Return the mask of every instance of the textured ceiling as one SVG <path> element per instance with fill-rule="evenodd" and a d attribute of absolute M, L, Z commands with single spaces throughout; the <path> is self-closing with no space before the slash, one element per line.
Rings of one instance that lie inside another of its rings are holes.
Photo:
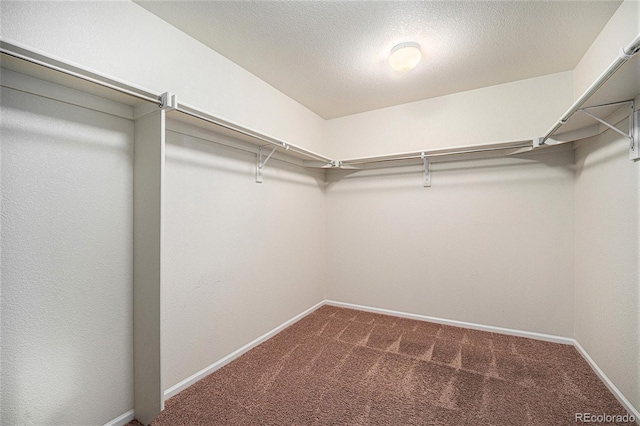
<path fill-rule="evenodd" d="M 310 1 L 282 2 L 260 1 L 135 1 L 141 6 L 228 58 L 326 119 L 462 91 L 573 69 L 621 2 L 617 1 L 549 1 L 339 2 Z M 417 41 L 422 45 L 423 61 L 412 71 L 402 73 L 392 70 L 386 61 L 391 48 L 401 41 Z"/>

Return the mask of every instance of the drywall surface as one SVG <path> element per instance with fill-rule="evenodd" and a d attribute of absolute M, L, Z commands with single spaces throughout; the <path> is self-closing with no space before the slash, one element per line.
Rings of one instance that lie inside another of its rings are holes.
<path fill-rule="evenodd" d="M 327 299 L 449 319 L 571 337 L 573 329 L 573 301 L 574 215 L 572 151 L 532 156 L 528 159 L 490 159 L 432 165 L 432 188 L 422 188 L 422 166 L 361 171 L 344 177 L 327 187 L 327 230 L 328 236 Z"/>
<path fill-rule="evenodd" d="M 282 140 L 316 151 L 324 152 L 323 139 L 324 120 L 287 96 L 225 58 L 134 3 L 127 1 L 35 2 L 1 1 L 0 8 L 2 18 L 1 35 L 3 39 L 15 41 L 111 76 L 161 93 L 167 91 L 177 94 L 181 101 Z"/>
<path fill-rule="evenodd" d="M 330 120 L 326 122 L 327 149 L 330 156 L 341 159 L 426 149 L 526 139 L 544 135 L 551 126 L 572 103 L 572 72 L 566 72 L 478 89 L 377 110 Z"/>
<path fill-rule="evenodd" d="M 163 306 L 163 384 L 168 388 L 215 362 L 324 299 L 325 237 L 325 198 L 321 172 L 309 170 L 271 158 L 265 169 L 263 184 L 255 183 L 256 155 L 170 131 L 167 135 L 165 188 L 165 234 Z"/>
<path fill-rule="evenodd" d="M 640 2 L 636 0 L 626 0 L 620 6 L 580 61 L 574 69 L 574 95 L 577 99 L 620 54 L 620 49 L 626 47 L 640 32 Z"/>
<path fill-rule="evenodd" d="M 2 214 L 2 302 L 1 306 L 2 328 L 2 424 L 102 424 L 133 408 L 132 315 L 132 200 L 133 123 L 127 120 L 9 89 L 1 88 Z"/>
<path fill-rule="evenodd" d="M 628 141 L 610 130 L 598 137 L 586 141 L 576 152 L 577 164 L 575 190 L 576 215 L 575 248 L 576 255 L 575 268 L 576 284 L 575 293 L 575 337 L 604 372 L 636 408 L 640 409 L 640 174 L 640 163 L 634 163 L 628 160 Z M 619 128 L 628 128 L 628 121 L 619 124 Z"/>

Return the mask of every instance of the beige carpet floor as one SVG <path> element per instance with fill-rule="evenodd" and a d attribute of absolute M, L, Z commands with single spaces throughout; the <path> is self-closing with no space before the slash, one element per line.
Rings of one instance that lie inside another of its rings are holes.
<path fill-rule="evenodd" d="M 623 415 L 627 413 L 573 347 L 534 340 L 382 315 L 325 305 L 252 350 L 167 401 L 165 410 L 152 422 L 153 426 L 170 425 L 576 425 L 575 413 Z"/>

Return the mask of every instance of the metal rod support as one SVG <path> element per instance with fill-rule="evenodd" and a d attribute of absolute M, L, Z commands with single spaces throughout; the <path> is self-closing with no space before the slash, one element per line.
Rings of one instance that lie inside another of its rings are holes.
<path fill-rule="evenodd" d="M 275 146 L 266 158 L 261 164 L 261 168 L 265 168 L 264 167 L 267 163 L 271 157 L 275 152 L 277 150 L 277 146 L 276 148 Z M 259 149 L 261 153 L 262 147 L 259 148 Z"/>
<path fill-rule="evenodd" d="M 584 109 L 579 110 L 588 115 L 597 121 L 606 126 L 612 130 L 629 139 L 632 139 L 632 136 L 622 131 L 613 125 L 594 115 Z"/>
<path fill-rule="evenodd" d="M 258 150 L 257 159 L 256 182 L 257 183 L 263 183 L 263 170 L 265 166 L 277 149 L 277 147 L 274 147 L 267 157 L 262 161 L 262 146 L 260 146 Z"/>

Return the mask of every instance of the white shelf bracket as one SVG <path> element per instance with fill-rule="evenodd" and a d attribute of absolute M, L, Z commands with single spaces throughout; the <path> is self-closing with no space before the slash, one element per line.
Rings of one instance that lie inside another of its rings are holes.
<path fill-rule="evenodd" d="M 623 136 L 631 139 L 631 135 L 627 133 L 624 132 L 615 126 L 600 118 L 591 113 L 584 109 L 579 110 L 581 111 L 593 118 L 595 120 L 599 122 L 607 127 Z"/>
<path fill-rule="evenodd" d="M 262 147 L 259 147 L 257 157 L 256 183 L 263 183 L 263 170 L 269 160 L 275 152 L 277 150 L 277 146 L 272 149 L 272 150 L 263 161 Z M 283 148 L 287 151 L 289 147 L 287 144 L 283 144 Z"/>
<path fill-rule="evenodd" d="M 420 155 L 423 160 L 424 169 L 423 178 L 423 187 L 430 187 L 431 185 L 430 165 L 428 157 L 426 156 L 424 152 Z"/>
<path fill-rule="evenodd" d="M 176 95 L 170 92 L 166 92 L 160 95 L 160 106 L 159 104 L 160 109 L 164 109 L 166 112 L 174 110 L 178 107 L 178 103 Z"/>
<path fill-rule="evenodd" d="M 630 103 L 631 107 L 631 112 L 629 116 L 629 133 L 624 132 L 614 125 L 588 111 L 588 110 L 608 105 L 601 105 L 580 109 L 580 111 L 586 114 L 598 122 L 619 134 L 629 139 L 629 160 L 636 161 L 640 160 L 640 132 L 638 128 L 640 119 L 639 111 L 635 111 L 635 103 L 632 101 L 627 101 L 623 103 Z"/>

